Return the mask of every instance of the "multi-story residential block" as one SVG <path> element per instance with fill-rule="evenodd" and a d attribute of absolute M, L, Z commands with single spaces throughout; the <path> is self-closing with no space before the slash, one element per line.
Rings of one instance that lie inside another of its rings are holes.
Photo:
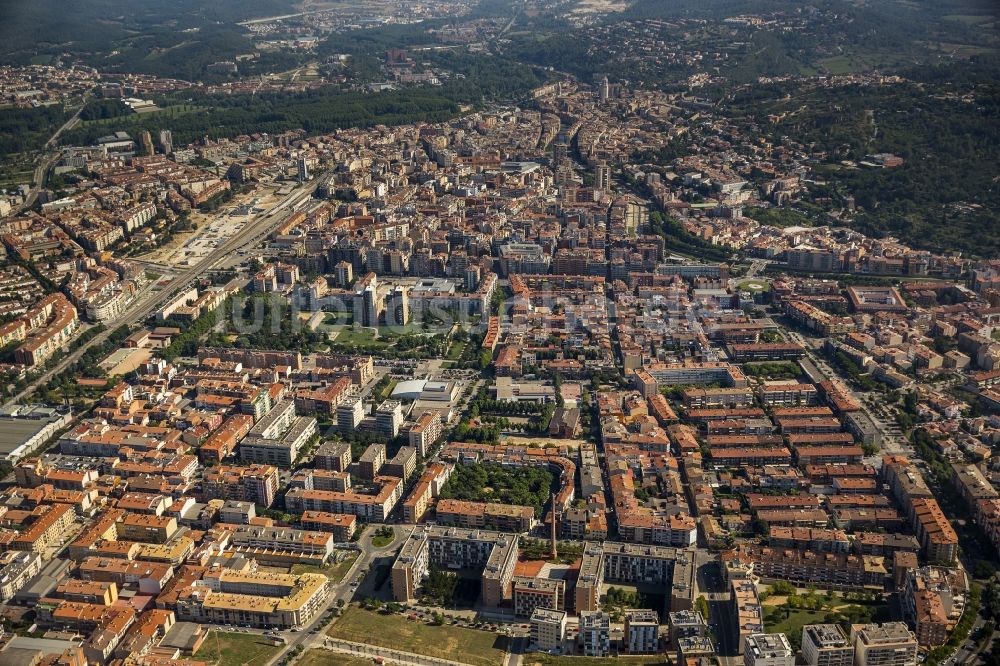
<path fill-rule="evenodd" d="M 667 647 L 671 649 L 678 649 L 679 639 L 705 636 L 708 628 L 704 617 L 697 611 L 672 611 L 668 617 L 668 632 Z"/>
<path fill-rule="evenodd" d="M 385 521 L 401 497 L 403 488 L 403 480 L 397 477 L 378 476 L 373 480 L 374 488 L 370 491 L 351 489 L 344 491 L 308 490 L 293 488 L 286 493 L 285 504 L 288 510 L 295 513 L 302 513 L 306 511 L 320 511 L 328 513 L 341 513 L 352 514 L 369 521 Z"/>
<path fill-rule="evenodd" d="M 439 413 L 435 411 L 430 411 L 422 413 L 410 428 L 408 434 L 410 446 L 416 449 L 420 457 L 427 457 L 431 447 L 441 435 L 443 424 Z"/>
<path fill-rule="evenodd" d="M 432 463 L 427 466 L 408 496 L 404 501 L 402 510 L 404 521 L 411 524 L 420 522 L 425 515 L 433 498 L 437 497 L 446 483 L 454 469 L 453 465 L 449 463 Z"/>
<path fill-rule="evenodd" d="M 336 409 L 336 422 L 338 431 L 343 433 L 356 431 L 365 417 L 364 404 L 360 395 L 355 393 L 345 395 Z"/>
<path fill-rule="evenodd" d="M 290 566 L 294 564 L 325 564 L 333 552 L 334 540 L 330 533 L 322 531 L 310 531 L 287 528 L 250 525 L 241 525 L 232 532 L 232 549 L 265 564 L 281 566 Z"/>
<path fill-rule="evenodd" d="M 652 654 L 660 651 L 660 632 L 659 617 L 656 611 L 644 609 L 629 610 L 625 613 L 624 636 L 624 649 L 631 654 Z"/>
<path fill-rule="evenodd" d="M 216 499 L 246 501 L 267 507 L 273 504 L 278 488 L 278 469 L 272 465 L 251 465 L 246 467 L 224 466 L 213 468 L 206 473 L 203 485 L 203 493 L 206 500 Z"/>
<path fill-rule="evenodd" d="M 452 527 L 421 526 L 413 530 L 404 543 L 393 565 L 391 575 L 393 596 L 398 601 L 408 601 L 416 598 L 416 591 L 429 571 L 431 565 L 449 568 L 481 568 L 481 592 L 484 605 L 495 606 L 511 598 L 513 575 L 518 553 L 518 535 L 480 530 L 469 530 Z"/>
<path fill-rule="evenodd" d="M 579 622 L 578 641 L 580 652 L 584 657 L 607 657 L 611 654 L 610 635 L 610 616 L 602 611 L 579 611 Z"/>
<path fill-rule="evenodd" d="M 396 476 L 405 480 L 409 478 L 416 470 L 417 458 L 417 452 L 415 448 L 407 446 L 402 446 L 391 459 L 387 460 L 380 471 L 381 474 L 388 476 Z"/>
<path fill-rule="evenodd" d="M 349 442 L 339 442 L 327 441 L 321 443 L 317 448 L 314 455 L 314 463 L 316 468 L 341 472 L 346 472 L 352 461 L 352 450 Z"/>
<path fill-rule="evenodd" d="M 530 621 L 531 629 L 531 645 L 542 651 L 562 650 L 566 636 L 567 620 L 567 613 L 562 610 L 556 610 L 548 608 L 536 607 L 532 613 Z"/>
<path fill-rule="evenodd" d="M 283 401 L 267 413 L 250 431 L 239 445 L 239 454 L 242 461 L 290 467 L 298 457 L 299 453 L 316 431 L 316 419 L 312 417 L 299 417 L 295 415 L 295 405 L 293 401 Z"/>
<path fill-rule="evenodd" d="M 176 608 L 178 619 L 192 622 L 249 626 L 267 629 L 296 629 L 306 626 L 322 608 L 327 597 L 329 585 L 327 578 L 321 574 L 303 574 L 297 575 L 223 570 L 202 580 L 206 584 L 184 588 L 177 597 Z"/>
<path fill-rule="evenodd" d="M 375 411 L 375 428 L 377 433 L 390 440 L 394 438 L 398 435 L 404 419 L 402 402 L 396 400 L 387 400 L 378 405 Z"/>
<path fill-rule="evenodd" d="M 912 569 L 905 572 L 905 581 L 901 596 L 904 614 L 909 623 L 915 627 L 915 634 L 918 642 L 922 647 L 932 648 L 944 644 L 965 611 L 968 599 L 968 580 L 964 569 L 935 566 L 926 566 Z"/>
<path fill-rule="evenodd" d="M 804 625 L 802 632 L 801 645 L 802 654 L 807 666 L 853 666 L 854 656 L 854 648 L 839 625 L 833 624 Z"/>
<path fill-rule="evenodd" d="M 455 500 L 451 499 L 440 499 L 435 508 L 436 522 L 445 525 L 453 525 L 465 528 L 482 528 L 499 531 L 520 532 L 529 532 L 535 523 L 534 508 L 513 505 Z"/>
<path fill-rule="evenodd" d="M 340 543 L 345 543 L 351 540 L 357 529 L 357 516 L 349 514 L 338 514 L 319 511 L 305 511 L 300 519 L 303 529 L 319 532 L 327 532 L 331 533 L 333 540 Z"/>
<path fill-rule="evenodd" d="M 7 604 L 20 589 L 41 570 L 43 561 L 39 552 L 11 550 L 0 554 L 0 601 Z"/>
<path fill-rule="evenodd" d="M 795 666 L 795 652 L 784 634 L 764 634 L 752 634 L 744 638 L 743 654 L 745 666 Z"/>
<path fill-rule="evenodd" d="M 385 444 L 370 444 L 359 458 L 358 463 L 359 476 L 366 479 L 372 479 L 379 473 L 386 461 L 387 450 Z"/>
<path fill-rule="evenodd" d="M 116 523 L 118 538 L 124 541 L 136 541 L 163 544 L 170 540 L 177 531 L 178 527 L 176 518 L 166 515 L 162 516 L 143 514 L 126 513 Z"/>
<path fill-rule="evenodd" d="M 918 643 L 914 634 L 902 622 L 891 622 L 880 625 L 876 624 L 856 625 L 851 628 L 850 642 L 854 645 L 854 666 L 916 666 L 917 662 Z"/>

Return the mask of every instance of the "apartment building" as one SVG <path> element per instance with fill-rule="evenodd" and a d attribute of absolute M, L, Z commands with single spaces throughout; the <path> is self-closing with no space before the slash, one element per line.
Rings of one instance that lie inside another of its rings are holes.
<path fill-rule="evenodd" d="M 816 404 L 818 400 L 818 392 L 814 384 L 789 384 L 777 383 L 769 385 L 763 385 L 758 388 L 758 396 L 762 404 L 766 406 L 778 406 L 785 407 Z"/>
<path fill-rule="evenodd" d="M 59 545 L 72 527 L 75 519 L 75 513 L 72 506 L 68 504 L 55 504 L 51 505 L 38 505 L 29 512 L 24 512 L 23 518 L 19 518 L 23 529 L 11 537 L 7 544 L 8 549 L 43 554 L 51 547 Z M 12 512 L 8 512 L 6 518 L 10 521 Z"/>
<path fill-rule="evenodd" d="M 928 499 L 918 498 L 910 501 L 910 509 L 914 531 L 921 542 L 925 556 L 929 561 L 953 562 L 957 555 L 958 541 L 957 534 L 935 499 Z"/>
<path fill-rule="evenodd" d="M 403 480 L 397 477 L 376 476 L 373 482 L 374 489 L 369 492 L 353 489 L 342 492 L 293 488 L 286 493 L 285 500 L 286 507 L 290 512 L 301 513 L 308 511 L 320 511 L 330 513 L 341 513 L 352 514 L 369 521 L 385 521 L 401 497 L 403 489 Z"/>
<path fill-rule="evenodd" d="M 375 409 L 375 428 L 377 433 L 390 440 L 394 438 L 398 435 L 404 419 L 402 404 L 399 400 L 385 400 Z"/>
<path fill-rule="evenodd" d="M 358 459 L 358 468 L 359 476 L 366 479 L 372 479 L 379 474 L 382 467 L 386 463 L 387 451 L 385 444 L 370 444 Z"/>
<path fill-rule="evenodd" d="M 161 592 L 173 576 L 173 568 L 170 564 L 138 561 L 131 561 L 117 557 L 88 557 L 80 564 L 79 573 L 80 579 L 102 582 L 114 582 L 119 589 L 127 586 L 137 588 L 140 593 L 156 596 Z"/>
<path fill-rule="evenodd" d="M 301 521 L 302 527 L 306 530 L 330 533 L 335 542 L 345 543 L 351 540 L 357 529 L 357 516 L 349 514 L 341 514 L 318 511 L 305 511 L 302 515 Z"/>
<path fill-rule="evenodd" d="M 694 586 L 692 578 L 693 570 L 687 551 L 670 547 L 606 541 L 601 543 L 588 543 L 582 558 L 575 591 L 575 607 L 577 611 L 594 610 L 598 607 L 602 585 L 606 582 L 635 583 L 646 583 L 662 585 L 670 589 L 671 611 L 691 609 Z"/>
<path fill-rule="evenodd" d="M 795 652 L 784 634 L 777 633 L 771 634 L 757 633 L 745 637 L 743 648 L 744 666 L 795 666 Z"/>
<path fill-rule="evenodd" d="M 564 580 L 525 576 L 515 576 L 512 580 L 512 592 L 515 615 L 519 617 L 531 617 L 537 607 L 563 611 L 566 585 Z"/>
<path fill-rule="evenodd" d="M 6 603 L 33 577 L 42 569 L 42 557 L 38 552 L 10 550 L 0 554 L 0 602 Z"/>
<path fill-rule="evenodd" d="M 691 516 L 682 513 L 678 514 L 660 515 L 649 513 L 629 513 L 619 516 L 619 537 L 625 541 L 677 547 L 681 548 L 695 545 L 697 538 L 697 521 Z"/>
<path fill-rule="evenodd" d="M 631 654 L 653 654 L 659 652 L 660 632 L 659 617 L 656 611 L 645 609 L 626 610 L 624 628 L 624 646 L 626 651 Z"/>
<path fill-rule="evenodd" d="M 364 419 L 365 413 L 364 404 L 359 393 L 351 393 L 343 397 L 336 409 L 336 422 L 338 431 L 344 433 L 356 431 Z"/>
<path fill-rule="evenodd" d="M 482 568 L 481 591 L 484 605 L 495 606 L 506 600 L 511 599 L 513 574 L 518 554 L 518 535 L 482 530 L 471 530 L 452 527 L 422 526 L 414 529 L 404 543 L 392 567 L 392 590 L 395 600 L 406 602 L 416 598 L 416 591 L 432 565 L 448 568 Z"/>
<path fill-rule="evenodd" d="M 601 595 L 601 590 L 604 580 L 604 570 L 605 562 L 600 544 L 591 544 L 587 543 L 583 554 L 574 591 L 574 606 L 577 612 L 586 611 L 593 611 L 598 609 Z"/>
<path fill-rule="evenodd" d="M 312 417 L 296 416 L 294 401 L 282 401 L 263 417 L 251 430 L 239 445 L 239 453 L 241 460 L 252 463 L 269 464 L 285 467 L 291 467 L 299 455 L 300 451 L 316 432 L 316 419 Z"/>
<path fill-rule="evenodd" d="M 417 450 L 420 456 L 426 458 L 432 446 L 441 435 L 443 428 L 443 423 L 439 412 L 429 411 L 421 414 L 410 428 L 408 433 L 409 445 Z"/>
<path fill-rule="evenodd" d="M 416 470 L 417 458 L 417 450 L 409 446 L 402 446 L 392 458 L 387 460 L 380 471 L 383 475 L 390 476 L 395 476 L 405 480 L 409 478 Z"/>
<path fill-rule="evenodd" d="M 162 516 L 143 514 L 126 513 L 115 523 L 119 540 L 163 544 L 170 540 L 178 530 L 178 525 L 175 518 L 171 516 Z"/>
<path fill-rule="evenodd" d="M 184 589 L 178 596 L 176 610 L 178 619 L 184 621 L 257 627 L 267 629 L 298 629 L 307 625 L 323 607 L 328 594 L 329 584 L 325 575 L 308 573 L 298 575 L 224 570 L 213 577 L 206 576 L 201 583 Z"/>
<path fill-rule="evenodd" d="M 759 343 L 755 344 L 730 344 L 726 346 L 732 361 L 739 362 L 793 360 L 802 357 L 805 352 L 804 347 L 795 343 Z"/>
<path fill-rule="evenodd" d="M 452 473 L 454 466 L 449 463 L 432 463 L 427 466 L 408 496 L 403 502 L 402 507 L 403 518 L 405 523 L 419 523 L 425 515 L 433 498 L 437 497 Z"/>
<path fill-rule="evenodd" d="M 854 625 L 851 630 L 850 640 L 854 647 L 854 666 L 916 666 L 917 662 L 918 643 L 914 634 L 901 621 L 881 624 Z"/>
<path fill-rule="evenodd" d="M 320 413 L 330 415 L 335 415 L 338 406 L 343 398 L 353 386 L 349 377 L 339 377 L 327 385 L 311 389 L 300 389 L 295 392 L 294 399 L 296 411 L 300 414 Z"/>
<path fill-rule="evenodd" d="M 349 442 L 339 442 L 327 441 L 321 443 L 317 448 L 314 455 L 314 464 L 317 469 L 331 470 L 341 472 L 346 472 L 352 461 L 352 449 Z"/>
<path fill-rule="evenodd" d="M 764 632 L 763 615 L 756 586 L 751 580 L 743 579 L 730 579 L 731 598 L 733 617 L 737 632 L 737 647 L 742 655 L 745 645 L 745 640 L 748 636 Z"/>
<path fill-rule="evenodd" d="M 691 409 L 720 407 L 729 408 L 743 408 L 751 406 L 754 402 L 753 392 L 747 388 L 690 388 L 684 390 L 682 395 L 685 406 Z"/>
<path fill-rule="evenodd" d="M 531 628 L 531 645 L 536 649 L 542 651 L 549 651 L 562 649 L 566 637 L 567 615 L 566 611 L 540 607 L 536 607 L 531 616 L 530 622 Z"/>
<path fill-rule="evenodd" d="M 816 552 L 848 553 L 851 549 L 851 543 L 846 533 L 842 530 L 800 527 L 791 527 L 772 525 L 769 531 L 768 545 L 777 548 L 791 548 Z"/>
<path fill-rule="evenodd" d="M 645 369 L 652 378 L 660 385 L 679 385 L 716 383 L 737 388 L 741 388 L 747 386 L 747 380 L 741 369 L 737 366 L 722 362 L 687 362 L 685 363 L 656 363 L 647 365 Z"/>
<path fill-rule="evenodd" d="M 884 557 L 877 556 L 836 553 L 821 553 L 805 550 L 794 550 L 749 545 L 738 548 L 745 561 L 754 563 L 756 573 L 764 580 L 784 580 L 803 585 L 813 584 L 842 590 L 865 589 L 883 590 L 889 577 L 889 571 Z"/>
<path fill-rule="evenodd" d="M 24 340 L 23 344 L 14 350 L 14 358 L 16 363 L 30 367 L 43 363 L 65 345 L 77 330 L 79 323 L 77 310 L 65 295 L 58 292 L 42 298 L 33 308 L 7 327 L 20 327 L 19 334 L 11 338 L 2 330 L 0 335 L 13 340 Z"/>
<path fill-rule="evenodd" d="M 611 652 L 610 639 L 610 616 L 602 611 L 580 611 L 579 616 L 579 622 L 578 641 L 580 652 L 584 657 L 609 657 Z"/>
<path fill-rule="evenodd" d="M 241 525 L 234 530 L 231 537 L 231 545 L 234 550 L 265 564 L 288 566 L 295 564 L 325 564 L 334 551 L 334 540 L 332 534 L 326 532 L 302 530 L 282 527 L 274 527 L 251 525 Z"/>
<path fill-rule="evenodd" d="M 926 566 L 912 569 L 905 572 L 905 581 L 901 597 L 904 614 L 909 623 L 914 627 L 917 640 L 922 647 L 931 648 L 944 644 L 949 634 L 960 620 L 966 608 L 969 589 L 967 576 L 963 569 L 937 566 Z"/>
<path fill-rule="evenodd" d="M 82 603 L 99 605 L 107 607 L 113 605 L 118 598 L 118 589 L 116 583 L 108 581 L 87 581 L 68 578 L 60 581 L 55 591 L 55 595 L 68 601 Z"/>
<path fill-rule="evenodd" d="M 522 506 L 446 499 L 440 499 L 436 506 L 436 521 L 443 525 L 452 525 L 465 528 L 482 528 L 491 530 L 522 533 L 530 531 L 535 523 L 534 508 Z"/>
<path fill-rule="evenodd" d="M 206 439 L 198 450 L 199 459 L 204 463 L 220 463 L 234 453 L 239 443 L 250 431 L 254 424 L 254 419 L 251 415 L 237 414 L 228 417 L 219 428 Z"/>
<path fill-rule="evenodd" d="M 854 648 L 839 625 L 833 624 L 804 625 L 802 632 L 801 645 L 802 654 L 807 666 L 853 666 L 854 656 Z"/>
<path fill-rule="evenodd" d="M 205 501 L 215 499 L 245 501 L 251 502 L 269 508 L 274 502 L 279 483 L 278 470 L 274 465 L 256 464 L 244 467 L 238 466 L 222 466 L 206 471 L 202 487 Z"/>

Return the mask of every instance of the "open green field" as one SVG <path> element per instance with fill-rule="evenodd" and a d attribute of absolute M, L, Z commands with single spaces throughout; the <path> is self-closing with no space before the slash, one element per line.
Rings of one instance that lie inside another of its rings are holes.
<path fill-rule="evenodd" d="M 371 542 L 374 547 L 379 548 L 384 548 L 391 544 L 395 539 L 395 533 L 390 531 L 384 534 L 377 534 L 372 537 Z"/>
<path fill-rule="evenodd" d="M 243 634 L 214 631 L 210 631 L 205 641 L 195 655 L 196 659 L 204 662 L 210 666 L 243 666 L 249 664 L 263 664 L 270 660 L 281 649 L 255 634 Z"/>
<path fill-rule="evenodd" d="M 353 656 L 320 649 L 310 649 L 304 653 L 300 659 L 295 662 L 296 666 L 371 666 L 374 662 L 370 659 Z"/>
<path fill-rule="evenodd" d="M 540 653 L 532 653 L 525 656 L 523 660 L 523 666 L 610 666 L 620 664 L 624 666 L 655 666 L 666 665 L 668 662 L 664 655 L 634 656 L 625 656 L 606 658 L 567 656 L 557 656 Z"/>
<path fill-rule="evenodd" d="M 353 552 L 343 560 L 334 564 L 323 567 L 301 564 L 296 564 L 291 567 L 290 572 L 294 574 L 309 573 L 320 573 L 326 575 L 331 582 L 338 583 L 342 581 L 353 564 L 359 558 L 360 552 Z"/>
<path fill-rule="evenodd" d="M 496 666 L 503 663 L 505 652 L 505 638 L 491 633 L 447 625 L 433 626 L 407 619 L 399 615 L 382 615 L 353 606 L 346 609 L 342 616 L 336 621 L 327 633 L 334 638 L 404 650 L 419 654 L 462 662 L 478 666 Z"/>
<path fill-rule="evenodd" d="M 765 631 L 772 633 L 784 633 L 790 635 L 800 635 L 803 626 L 810 624 L 816 624 L 823 623 L 825 617 L 831 612 L 826 610 L 821 611 L 801 610 L 792 610 L 788 617 L 775 624 L 766 623 Z"/>
<path fill-rule="evenodd" d="M 361 329 L 356 331 L 349 325 L 339 329 L 336 337 L 333 342 L 337 344 L 342 344 L 375 349 L 381 349 L 389 346 L 383 341 L 374 337 L 370 329 Z"/>
<path fill-rule="evenodd" d="M 464 350 L 466 346 L 466 342 L 453 342 L 449 348 L 447 355 L 447 359 L 454 361 L 456 361 L 461 357 Z"/>
<path fill-rule="evenodd" d="M 323 323 L 330 325 L 346 325 L 351 321 L 352 317 L 351 313 L 345 312 L 327 312 Z"/>
<path fill-rule="evenodd" d="M 378 329 L 380 338 L 390 338 L 397 337 L 408 334 L 417 334 L 428 333 L 418 324 L 411 323 L 400 326 L 396 325 L 390 326 L 379 326 Z"/>
<path fill-rule="evenodd" d="M 765 292 L 770 290 L 770 285 L 766 280 L 759 278 L 749 278 L 741 281 L 737 284 L 739 289 L 754 292 Z"/>

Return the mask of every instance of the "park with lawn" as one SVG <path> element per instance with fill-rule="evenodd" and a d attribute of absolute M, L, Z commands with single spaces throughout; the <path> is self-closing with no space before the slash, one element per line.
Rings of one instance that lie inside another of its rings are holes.
<path fill-rule="evenodd" d="M 456 466 L 441 492 L 440 497 L 444 499 L 454 499 L 463 501 L 494 502 L 508 505 L 533 506 L 536 517 L 540 517 L 544 507 L 552 493 L 558 490 L 557 478 L 547 467 L 541 466 L 507 467 L 491 463 L 467 463 Z"/>
<path fill-rule="evenodd" d="M 445 357 L 451 343 L 447 335 L 448 328 L 425 328 L 417 324 L 409 324 L 405 326 L 355 327 L 351 325 L 334 325 L 325 327 L 331 339 L 330 350 L 335 353 L 376 353 L 385 358 L 394 359 L 421 359 Z"/>
<path fill-rule="evenodd" d="M 377 548 L 384 548 L 390 545 L 395 539 L 395 532 L 391 527 L 385 526 L 384 527 L 380 527 L 374 531 L 371 540 L 373 546 Z"/>
<path fill-rule="evenodd" d="M 438 626 L 397 614 L 373 612 L 352 605 L 345 610 L 328 631 L 331 637 L 349 641 L 381 646 L 439 658 L 462 662 L 474 666 L 498 666 L 503 663 L 506 649 L 506 638 L 493 633 L 444 624 Z"/>
<path fill-rule="evenodd" d="M 779 581 L 772 584 L 760 595 L 766 631 L 770 633 L 785 633 L 795 649 L 800 647 L 802 627 L 806 625 L 827 623 L 840 625 L 848 631 L 851 624 L 888 621 L 889 617 L 888 607 L 880 594 L 872 592 L 849 592 L 819 591 L 813 588 L 802 591 L 786 581 Z"/>

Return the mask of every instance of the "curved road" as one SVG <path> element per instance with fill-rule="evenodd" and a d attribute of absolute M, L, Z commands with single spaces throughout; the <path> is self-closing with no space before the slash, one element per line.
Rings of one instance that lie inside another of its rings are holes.
<path fill-rule="evenodd" d="M 294 633 L 282 650 L 264 666 L 271 666 L 280 662 L 288 656 L 289 652 L 300 646 L 306 648 L 323 646 L 325 637 L 321 632 L 329 622 L 324 617 L 328 610 L 342 599 L 347 604 L 362 587 L 353 587 L 351 584 L 358 571 L 366 570 L 374 558 L 394 552 L 401 544 L 414 526 L 371 523 L 358 544 L 361 554 L 339 584 L 331 584 L 332 589 L 325 603 L 312 622 L 298 633 Z M 372 537 L 377 530 L 385 526 L 392 527 L 395 537 L 391 543 L 383 547 L 377 547 L 372 544 Z"/>

